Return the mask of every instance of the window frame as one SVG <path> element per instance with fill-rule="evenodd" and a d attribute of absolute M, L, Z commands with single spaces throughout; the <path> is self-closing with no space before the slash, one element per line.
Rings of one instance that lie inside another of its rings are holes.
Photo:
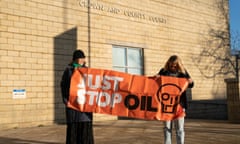
<path fill-rule="evenodd" d="M 114 53 L 114 48 L 119 48 L 124 49 L 124 66 L 119 65 L 115 65 L 113 62 L 114 60 L 112 59 L 112 66 L 113 70 L 115 68 L 120 68 L 124 69 L 124 72 L 129 73 L 129 69 L 137 69 L 141 72 L 137 74 L 140 75 L 144 75 L 144 49 L 139 47 L 124 46 L 120 45 L 112 45 L 112 53 Z M 129 49 L 135 49 L 139 50 L 140 54 L 139 52 L 140 56 L 139 54 L 140 65 L 138 66 L 129 66 L 128 63 L 128 58 L 129 60 L 128 53 Z"/>

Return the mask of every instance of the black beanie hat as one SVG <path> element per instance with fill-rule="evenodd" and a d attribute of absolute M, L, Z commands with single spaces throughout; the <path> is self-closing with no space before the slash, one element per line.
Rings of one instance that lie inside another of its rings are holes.
<path fill-rule="evenodd" d="M 75 60 L 79 58 L 85 58 L 85 55 L 83 51 L 81 50 L 75 50 L 73 54 L 73 58 L 71 59 Z"/>

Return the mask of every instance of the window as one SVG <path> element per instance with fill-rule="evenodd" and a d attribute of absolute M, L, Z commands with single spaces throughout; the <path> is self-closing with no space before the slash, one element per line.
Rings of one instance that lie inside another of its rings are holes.
<path fill-rule="evenodd" d="M 113 46 L 112 51 L 112 56 L 113 70 L 120 71 L 120 72 L 124 72 L 128 73 L 133 74 L 143 75 L 143 55 L 142 48 L 138 48 L 119 46 Z"/>

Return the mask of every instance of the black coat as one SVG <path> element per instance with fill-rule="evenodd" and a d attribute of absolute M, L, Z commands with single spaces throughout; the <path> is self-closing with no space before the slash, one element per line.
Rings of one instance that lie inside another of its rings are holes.
<path fill-rule="evenodd" d="M 191 78 L 189 74 L 188 73 L 187 71 L 185 74 L 180 72 L 174 73 L 171 72 L 167 70 L 161 69 L 158 74 L 160 75 L 167 76 L 172 76 L 180 78 Z M 186 91 L 184 91 L 180 97 L 180 103 L 183 108 L 187 109 L 188 107 L 188 103 Z M 192 88 L 194 86 L 194 82 L 190 83 L 189 82 L 188 88 Z"/>
<path fill-rule="evenodd" d="M 69 108 L 66 106 L 69 98 L 70 83 L 72 74 L 74 69 L 73 66 L 69 65 L 65 70 L 62 76 L 61 85 L 61 90 L 63 103 L 65 104 L 66 108 L 66 117 L 67 123 L 77 122 L 92 121 L 93 115 L 92 113 L 86 112 L 82 112 Z"/>

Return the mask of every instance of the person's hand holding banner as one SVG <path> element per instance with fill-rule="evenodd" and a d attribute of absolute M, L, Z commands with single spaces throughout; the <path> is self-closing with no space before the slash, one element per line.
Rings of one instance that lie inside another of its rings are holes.
<path fill-rule="evenodd" d="M 155 119 L 160 120 L 170 120 L 186 115 L 179 103 L 181 93 L 187 89 L 188 83 L 185 78 L 179 78 L 173 77 L 161 76 L 157 78 L 129 74 L 115 71 L 98 69 L 86 68 L 80 68 L 75 70 L 73 74 L 71 79 L 70 94 L 68 105 L 68 107 L 84 112 L 102 113 L 106 114 L 151 120 Z"/>

